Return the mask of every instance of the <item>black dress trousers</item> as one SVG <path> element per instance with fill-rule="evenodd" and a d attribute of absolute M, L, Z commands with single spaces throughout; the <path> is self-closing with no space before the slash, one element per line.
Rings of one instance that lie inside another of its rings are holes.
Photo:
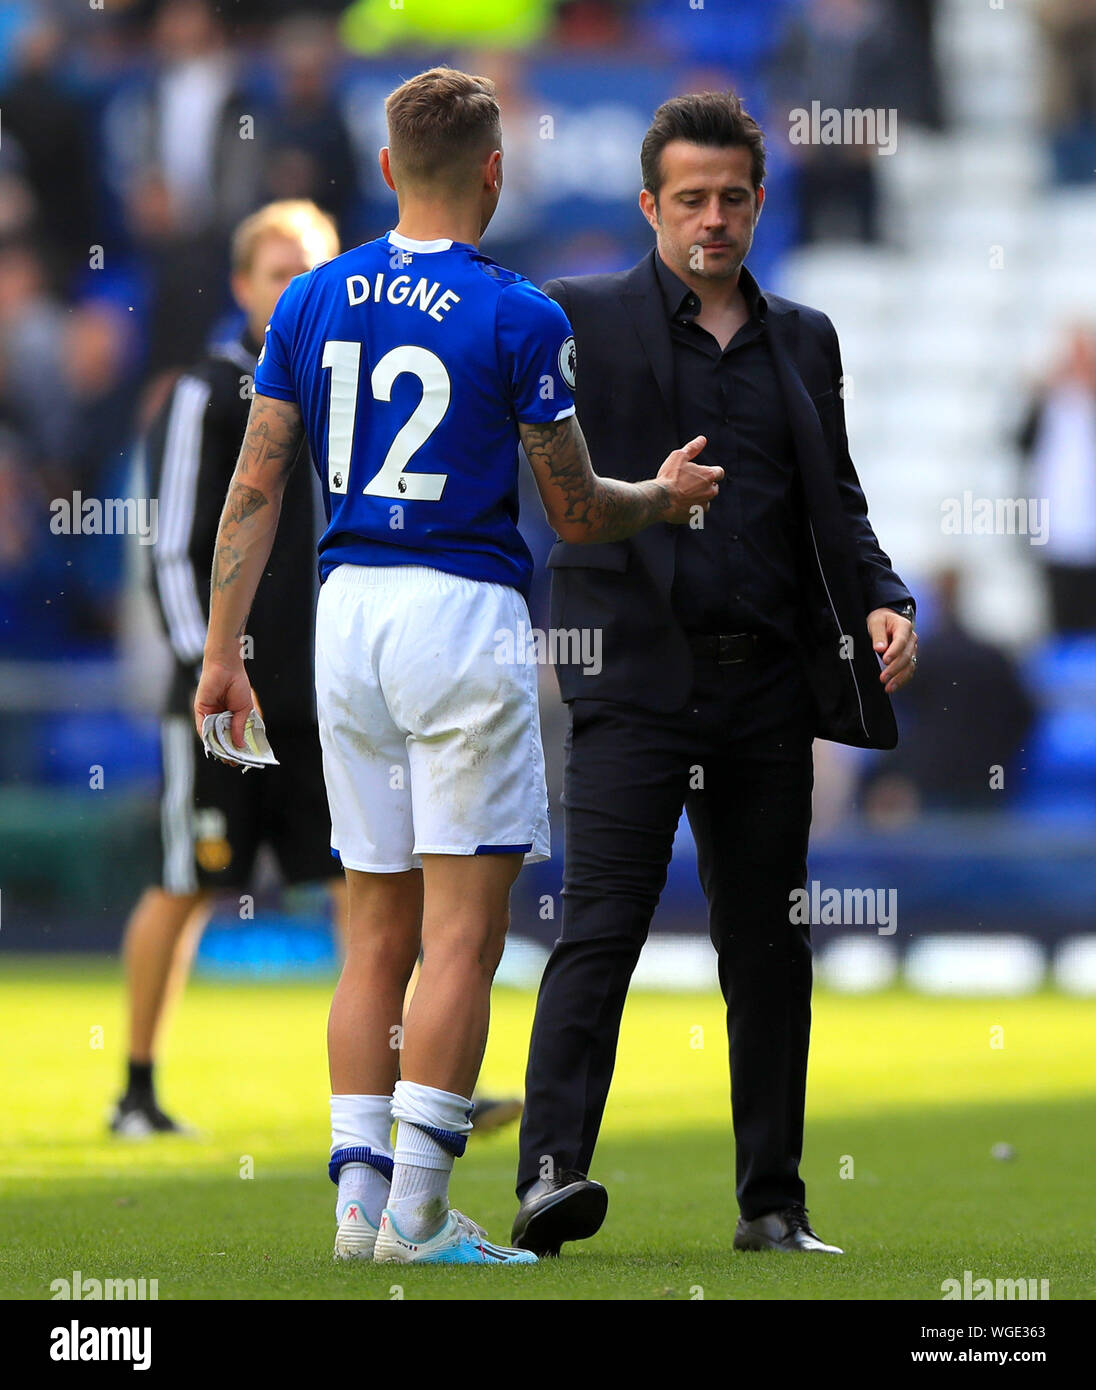
<path fill-rule="evenodd" d="M 790 893 L 806 884 L 813 769 L 811 747 L 814 712 L 797 651 L 778 645 L 733 665 L 698 656 L 693 691 L 682 710 L 664 716 L 615 702 L 573 700 L 564 781 L 565 867 L 561 932 L 542 977 L 531 1040 L 517 1186 L 518 1194 L 547 1172 L 590 1169 L 611 1079 L 626 992 L 665 881 L 680 813 L 685 808 L 693 831 L 727 1016 L 738 1202 L 747 1220 L 805 1198 L 798 1168 L 802 1147 L 812 974 L 809 927 L 790 923 Z"/>

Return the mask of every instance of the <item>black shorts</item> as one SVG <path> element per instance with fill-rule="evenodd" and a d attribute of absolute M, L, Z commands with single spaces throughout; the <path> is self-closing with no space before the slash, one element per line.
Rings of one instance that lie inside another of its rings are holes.
<path fill-rule="evenodd" d="M 272 743 L 280 766 L 244 772 L 205 755 L 190 716 L 168 715 L 161 725 L 164 786 L 161 808 L 162 863 L 160 881 L 165 891 L 180 894 L 204 890 L 239 890 L 248 887 L 260 847 L 270 845 L 284 881 L 291 884 L 327 880 L 342 874 L 339 864 L 330 851 L 331 833 L 318 733 L 315 728 L 281 728 L 273 733 Z"/>

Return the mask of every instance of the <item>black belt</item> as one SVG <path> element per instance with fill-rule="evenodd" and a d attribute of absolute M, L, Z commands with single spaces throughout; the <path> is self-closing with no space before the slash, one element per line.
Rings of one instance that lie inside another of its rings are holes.
<path fill-rule="evenodd" d="M 687 632 L 686 636 L 694 655 L 714 660 L 718 664 L 732 664 L 747 661 L 757 654 L 760 648 L 759 635 L 754 633 L 716 634 L 693 632 Z"/>

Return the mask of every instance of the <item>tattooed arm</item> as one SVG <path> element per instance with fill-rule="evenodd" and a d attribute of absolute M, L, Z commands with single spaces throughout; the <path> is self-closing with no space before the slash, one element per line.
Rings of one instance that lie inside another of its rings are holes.
<path fill-rule="evenodd" d="M 597 476 L 593 471 L 584 437 L 575 415 L 559 421 L 542 424 L 519 423 L 520 438 L 530 462 L 550 524 L 564 541 L 576 543 L 604 542 L 625 539 L 658 520 L 679 524 L 688 522 L 693 506 L 706 508 L 717 492 L 723 469 L 692 463 L 708 442 L 701 435 L 668 456 L 656 477 L 636 484 Z"/>
<path fill-rule="evenodd" d="M 304 437 L 299 408 L 293 403 L 256 394 L 252 401 L 245 436 L 221 516 L 215 547 L 210 590 L 210 615 L 205 647 L 203 669 L 195 702 L 195 717 L 199 734 L 205 715 L 226 710 L 233 712 L 232 735 L 236 747 L 242 746 L 244 724 L 253 703 L 240 649 L 251 605 L 271 552 L 277 528 L 285 483 Z"/>

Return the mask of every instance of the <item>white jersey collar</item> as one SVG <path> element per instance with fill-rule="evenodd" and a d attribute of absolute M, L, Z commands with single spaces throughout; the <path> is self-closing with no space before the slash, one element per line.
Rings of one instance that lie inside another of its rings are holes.
<path fill-rule="evenodd" d="M 388 239 L 390 243 L 406 251 L 417 253 L 429 253 L 447 251 L 454 245 L 452 239 L 438 239 L 427 241 L 418 240 L 407 237 L 392 229 L 388 234 Z"/>

